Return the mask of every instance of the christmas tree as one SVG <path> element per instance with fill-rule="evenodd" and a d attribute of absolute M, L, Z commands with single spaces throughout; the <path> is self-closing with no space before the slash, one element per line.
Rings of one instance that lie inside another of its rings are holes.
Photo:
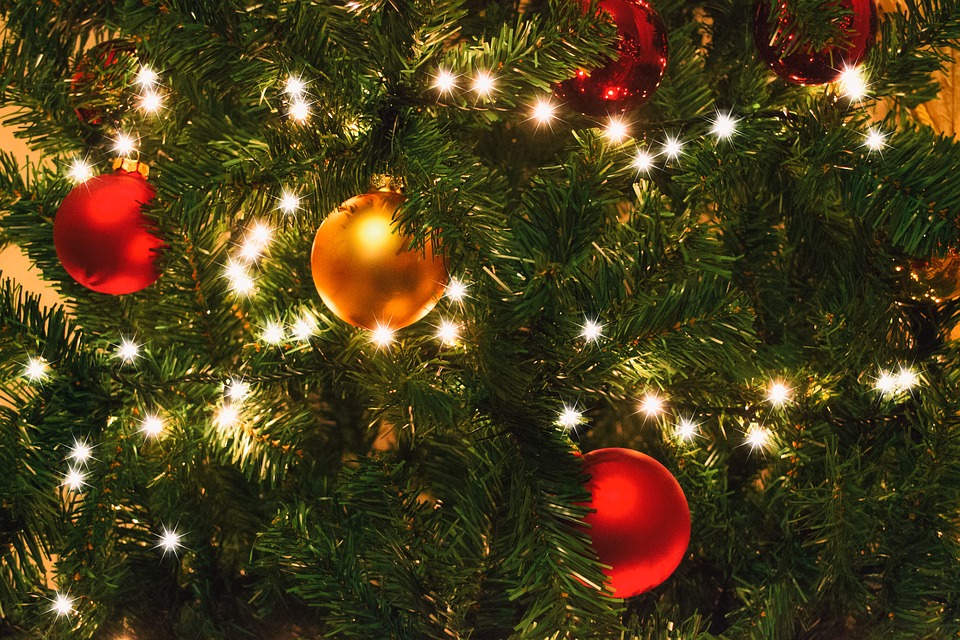
<path fill-rule="evenodd" d="M 910 0 L 875 7 L 872 0 L 614 0 L 164 1 L 1 0 L 0 103 L 17 112 L 6 121 L 42 157 L 37 163 L 0 153 L 0 243 L 20 246 L 64 302 L 50 307 L 7 277 L 0 292 L 0 636 L 18 638 L 472 638 L 684 638 L 956 638 L 960 632 L 960 264 L 960 147 L 923 105 L 952 93 L 951 55 L 960 37 L 960 1 Z"/>

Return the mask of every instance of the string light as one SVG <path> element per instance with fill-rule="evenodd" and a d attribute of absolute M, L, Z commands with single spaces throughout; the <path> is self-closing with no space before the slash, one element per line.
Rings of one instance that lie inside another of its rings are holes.
<path fill-rule="evenodd" d="M 266 324 L 261 333 L 261 339 L 265 342 L 272 345 L 276 345 L 282 342 L 285 338 L 285 330 L 278 322 L 272 321 Z"/>
<path fill-rule="evenodd" d="M 628 128 L 621 118 L 611 118 L 608 122 L 604 130 L 604 134 L 610 142 L 619 143 L 625 140 L 629 135 Z"/>
<path fill-rule="evenodd" d="M 229 428 L 235 426 L 239 420 L 239 409 L 230 404 L 219 407 L 215 420 L 217 425 L 222 428 Z"/>
<path fill-rule="evenodd" d="M 78 440 L 74 440 L 74 443 L 67 457 L 79 464 L 85 464 L 90 458 L 92 454 L 92 449 L 86 442 Z"/>
<path fill-rule="evenodd" d="M 644 149 L 637 150 L 632 166 L 638 170 L 638 172 L 645 173 L 649 172 L 654 165 L 654 156 Z"/>
<path fill-rule="evenodd" d="M 79 184 L 87 181 L 94 175 L 91 166 L 84 160 L 80 159 L 76 159 L 72 162 L 67 176 L 73 181 Z"/>
<path fill-rule="evenodd" d="M 288 112 L 291 118 L 301 123 L 305 122 L 310 117 L 310 108 L 307 102 L 301 99 L 297 98 L 290 104 Z"/>
<path fill-rule="evenodd" d="M 162 108 L 163 104 L 163 98 L 159 93 L 151 89 L 147 89 L 140 97 L 139 108 L 149 114 L 154 114 Z"/>
<path fill-rule="evenodd" d="M 297 320 L 292 327 L 292 334 L 297 340 L 304 341 L 308 341 L 314 334 L 316 327 L 316 321 L 310 316 L 306 314 L 297 319 Z"/>
<path fill-rule="evenodd" d="M 134 362 L 139 356 L 140 345 L 139 345 L 131 340 L 123 338 L 116 351 L 116 356 L 124 363 L 129 364 Z"/>
<path fill-rule="evenodd" d="M 585 321 L 580 334 L 586 341 L 591 342 L 598 340 L 602 333 L 603 326 L 594 321 L 589 319 Z"/>
<path fill-rule="evenodd" d="M 231 259 L 226 266 L 224 273 L 229 282 L 230 290 L 237 295 L 249 295 L 254 291 L 255 283 L 253 279 L 247 272 L 243 264 L 237 261 Z"/>
<path fill-rule="evenodd" d="M 558 416 L 557 424 L 566 429 L 572 429 L 582 423 L 583 419 L 582 413 L 575 408 L 565 404 L 563 409 Z"/>
<path fill-rule="evenodd" d="M 772 404 L 776 406 L 780 406 L 784 404 L 789 400 L 790 394 L 790 390 L 784 383 L 777 381 L 773 381 L 768 388 L 767 400 Z"/>
<path fill-rule="evenodd" d="M 532 117 L 536 122 L 538 126 L 542 126 L 549 125 L 555 118 L 556 106 L 547 99 L 542 98 L 537 101 L 533 108 Z"/>
<path fill-rule="evenodd" d="M 181 540 L 182 536 L 174 529 L 169 529 L 164 526 L 162 533 L 158 535 L 159 541 L 155 547 L 163 549 L 163 554 L 165 557 L 168 553 L 172 553 L 176 556 L 178 551 L 182 546 Z"/>
<path fill-rule="evenodd" d="M 758 425 L 753 425 L 751 427 L 746 435 L 746 442 L 753 449 L 767 448 L 770 438 L 770 434 L 768 430 Z"/>
<path fill-rule="evenodd" d="M 142 66 L 138 72 L 135 81 L 136 83 L 145 89 L 153 88 L 158 83 L 158 74 L 147 66 Z"/>
<path fill-rule="evenodd" d="M 48 376 L 48 367 L 46 361 L 42 358 L 37 357 L 29 359 L 24 369 L 24 375 L 32 382 L 37 382 L 42 380 Z"/>
<path fill-rule="evenodd" d="M 467 289 L 467 285 L 455 278 L 451 278 L 445 290 L 445 296 L 456 302 L 462 302 L 466 295 Z"/>
<path fill-rule="evenodd" d="M 306 87 L 304 82 L 298 77 L 291 76 L 286 80 L 284 92 L 293 97 L 299 97 L 304 94 Z"/>
<path fill-rule="evenodd" d="M 736 134 L 738 120 L 732 117 L 730 113 L 722 113 L 718 112 L 712 123 L 710 132 L 720 140 L 727 140 Z"/>
<path fill-rule="evenodd" d="M 72 491 L 79 491 L 85 484 L 85 475 L 77 467 L 71 467 L 65 476 L 62 484 Z"/>
<path fill-rule="evenodd" d="M 241 259 L 248 261 L 253 261 L 259 258 L 272 238 L 273 229 L 267 225 L 261 222 L 257 222 L 249 229 L 239 253 Z"/>
<path fill-rule="evenodd" d="M 901 367 L 896 376 L 896 383 L 900 390 L 908 391 L 918 384 L 918 376 L 911 368 Z"/>
<path fill-rule="evenodd" d="M 162 432 L 164 428 L 164 421 L 158 416 L 154 414 L 150 414 L 145 417 L 141 424 L 140 430 L 148 437 L 158 437 Z"/>
<path fill-rule="evenodd" d="M 248 231 L 246 242 L 262 248 L 267 245 L 272 238 L 273 229 L 269 226 L 261 222 L 256 222 Z"/>
<path fill-rule="evenodd" d="M 875 384 L 875 389 L 884 395 L 892 395 L 896 393 L 898 389 L 898 382 L 897 377 L 888 372 L 882 370 Z"/>
<path fill-rule="evenodd" d="M 639 409 L 648 417 L 655 417 L 663 411 L 664 407 L 664 400 L 655 394 L 653 393 L 648 393 L 641 402 Z"/>
<path fill-rule="evenodd" d="M 57 592 L 56 593 L 50 610 L 55 613 L 59 617 L 70 614 L 73 610 L 74 599 L 70 598 L 68 594 Z"/>
<path fill-rule="evenodd" d="M 692 420 L 685 418 L 681 418 L 677 423 L 675 432 L 678 438 L 684 441 L 688 441 L 697 435 L 697 425 Z"/>
<path fill-rule="evenodd" d="M 483 71 L 479 71 L 474 77 L 472 89 L 482 98 L 487 98 L 493 93 L 495 86 L 495 81 L 493 77 L 489 72 Z"/>
<path fill-rule="evenodd" d="M 388 327 L 378 324 L 377 328 L 371 332 L 370 340 L 379 348 L 384 348 L 390 345 L 394 339 L 394 331 Z"/>
<path fill-rule="evenodd" d="M 868 84 L 860 68 L 847 66 L 844 69 L 838 81 L 838 87 L 841 93 L 848 98 L 854 101 L 860 101 L 868 94 Z"/>
<path fill-rule="evenodd" d="M 451 346 L 456 345 L 459 335 L 459 325 L 447 320 L 442 320 L 437 330 L 436 337 L 442 341 L 446 345 Z"/>
<path fill-rule="evenodd" d="M 235 379 L 231 379 L 225 387 L 225 394 L 231 401 L 239 403 L 246 398 L 249 393 L 250 385 L 242 380 Z"/>
<path fill-rule="evenodd" d="M 441 93 L 448 93 L 456 88 L 456 77 L 449 71 L 441 68 L 439 69 L 434 81 L 434 88 Z"/>
<path fill-rule="evenodd" d="M 300 198 L 294 193 L 285 189 L 280 197 L 280 201 L 278 208 L 288 215 L 292 215 L 299 209 L 300 203 Z"/>
<path fill-rule="evenodd" d="M 881 151 L 886 145 L 886 138 L 888 137 L 877 128 L 871 127 L 868 131 L 863 144 L 872 151 Z"/>
<path fill-rule="evenodd" d="M 670 160 L 676 160 L 682 155 L 683 143 L 676 137 L 667 137 L 662 146 L 663 154 Z"/>
<path fill-rule="evenodd" d="M 114 142 L 113 150 L 119 155 L 124 156 L 130 155 L 136 151 L 136 141 L 129 135 L 123 132 L 118 132 Z"/>

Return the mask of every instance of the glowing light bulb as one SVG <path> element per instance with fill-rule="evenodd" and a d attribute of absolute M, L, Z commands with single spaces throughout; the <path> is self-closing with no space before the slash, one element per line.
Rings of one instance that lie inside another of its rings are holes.
<path fill-rule="evenodd" d="M 278 208 L 288 215 L 296 213 L 300 206 L 300 198 L 294 193 L 290 191 L 284 190 L 280 198 L 280 202 Z"/>
<path fill-rule="evenodd" d="M 678 438 L 684 441 L 688 441 L 697 435 L 697 425 L 692 421 L 683 417 L 677 423 L 675 432 Z"/>
<path fill-rule="evenodd" d="M 712 123 L 711 133 L 720 140 L 727 140 L 734 136 L 737 132 L 737 126 L 738 120 L 734 118 L 728 113 L 718 113 Z"/>
<path fill-rule="evenodd" d="M 578 411 L 575 407 L 565 406 L 558 416 L 557 424 L 564 428 L 570 429 L 579 425 L 583 420 L 582 412 Z"/>
<path fill-rule="evenodd" d="M 37 357 L 29 359 L 24 369 L 24 375 L 32 382 L 37 382 L 42 380 L 48 376 L 48 367 L 46 361 L 42 358 Z"/>
<path fill-rule="evenodd" d="M 164 526 L 162 533 L 158 535 L 159 540 L 155 548 L 162 548 L 164 557 L 169 553 L 177 554 L 177 553 L 182 546 L 181 540 L 182 536 L 174 529 L 169 529 Z"/>
<path fill-rule="evenodd" d="M 259 222 L 249 229 L 239 253 L 240 258 L 248 262 L 255 261 L 260 257 L 272 238 L 273 229 L 263 223 Z"/>
<path fill-rule="evenodd" d="M 532 117 L 539 126 L 549 125 L 555 118 L 556 107 L 553 103 L 546 99 L 540 98 L 533 108 Z"/>
<path fill-rule="evenodd" d="M 441 93 L 447 93 L 452 91 L 456 86 L 456 77 L 450 72 L 444 69 L 439 69 L 434 81 L 434 88 Z"/>
<path fill-rule="evenodd" d="M 881 371 L 881 372 L 875 384 L 875 389 L 884 395 L 891 395 L 897 392 L 899 386 L 897 377 L 886 371 Z"/>
<path fill-rule="evenodd" d="M 379 324 L 376 329 L 371 332 L 370 340 L 379 348 L 384 348 L 390 345 L 394 340 L 394 331 L 388 327 Z"/>
<path fill-rule="evenodd" d="M 291 103 L 288 112 L 291 118 L 298 122 L 303 123 L 309 118 L 311 113 L 309 105 L 303 100 L 298 98 Z"/>
<path fill-rule="evenodd" d="M 635 156 L 632 165 L 640 172 L 644 173 L 649 172 L 654 165 L 654 156 L 647 151 L 642 149 L 639 149 Z"/>
<path fill-rule="evenodd" d="M 459 326 L 456 324 L 447 320 L 442 320 L 437 330 L 436 337 L 448 346 L 452 346 L 456 344 L 459 337 Z"/>
<path fill-rule="evenodd" d="M 852 67 L 846 66 L 837 82 L 840 91 L 844 96 L 854 101 L 861 101 L 867 94 L 869 89 L 867 81 L 859 67 Z"/>
<path fill-rule="evenodd" d="M 886 138 L 888 137 L 876 128 L 870 128 L 866 136 L 865 137 L 864 146 L 868 147 L 871 151 L 881 151 L 886 145 Z"/>
<path fill-rule="evenodd" d="M 261 222 L 257 222 L 249 229 L 246 238 L 246 242 L 259 247 L 264 247 L 271 241 L 272 237 L 273 229 L 269 226 Z"/>
<path fill-rule="evenodd" d="M 303 95 L 306 89 L 305 83 L 298 77 L 291 76 L 286 80 L 284 92 L 293 97 L 299 97 Z"/>
<path fill-rule="evenodd" d="M 651 393 L 647 393 L 641 402 L 639 407 L 640 411 L 647 415 L 649 417 L 654 417 L 661 413 L 664 409 L 664 400 L 655 394 Z"/>
<path fill-rule="evenodd" d="M 74 599 L 70 598 L 68 594 L 57 592 L 53 600 L 53 603 L 50 610 L 55 613 L 59 617 L 70 614 L 73 610 Z"/>
<path fill-rule="evenodd" d="M 285 330 L 278 322 L 272 321 L 266 324 L 261 333 L 261 339 L 265 342 L 272 345 L 280 344 L 285 338 Z"/>
<path fill-rule="evenodd" d="M 682 155 L 683 149 L 683 144 L 677 137 L 667 137 L 662 146 L 663 153 L 669 160 L 676 160 Z"/>
<path fill-rule="evenodd" d="M 79 491 L 85 484 L 85 475 L 77 467 L 71 467 L 65 476 L 62 484 L 72 491 Z"/>
<path fill-rule="evenodd" d="M 316 327 L 316 321 L 310 316 L 304 315 L 297 319 L 297 320 L 292 327 L 292 334 L 297 340 L 304 341 L 308 341 L 314 334 Z"/>
<path fill-rule="evenodd" d="M 466 295 L 467 289 L 467 285 L 460 281 L 454 278 L 451 278 L 445 290 L 445 296 L 456 302 L 462 302 Z"/>
<path fill-rule="evenodd" d="M 581 331 L 580 336 L 589 341 L 597 341 L 602 334 L 603 326 L 592 320 L 586 320 Z"/>
<path fill-rule="evenodd" d="M 770 438 L 770 434 L 768 430 L 760 426 L 754 425 L 750 429 L 746 435 L 746 442 L 750 445 L 752 449 L 765 448 L 768 446 Z"/>
<path fill-rule="evenodd" d="M 85 464 L 90 458 L 92 454 L 92 450 L 90 446 L 83 441 L 75 440 L 73 446 L 70 450 L 67 457 L 79 464 Z"/>
<path fill-rule="evenodd" d="M 251 276 L 247 273 L 245 266 L 241 263 L 231 259 L 228 263 L 225 269 L 224 275 L 228 279 L 230 290 L 237 295 L 250 295 L 255 290 L 255 282 Z"/>
<path fill-rule="evenodd" d="M 159 93 L 151 89 L 147 89 L 140 97 L 139 108 L 149 114 L 154 114 L 162 108 L 163 104 L 163 98 Z"/>
<path fill-rule="evenodd" d="M 768 389 L 767 399 L 772 405 L 779 406 L 784 404 L 789 400 L 790 394 L 790 389 L 781 382 L 777 381 L 771 383 Z"/>
<path fill-rule="evenodd" d="M 116 356 L 123 362 L 128 364 L 134 362 L 139 356 L 140 345 L 139 345 L 131 340 L 123 338 L 116 352 Z"/>
<path fill-rule="evenodd" d="M 147 66 L 142 66 L 138 72 L 135 81 L 137 84 L 146 89 L 154 87 L 158 81 L 158 74 Z"/>
<path fill-rule="evenodd" d="M 492 94 L 495 88 L 495 81 L 493 77 L 489 72 L 483 71 L 479 71 L 474 77 L 472 89 L 481 97 L 486 98 Z"/>
<path fill-rule="evenodd" d="M 231 379 L 227 385 L 224 392 L 227 398 L 234 402 L 238 403 L 245 399 L 249 393 L 250 385 L 242 380 L 235 379 Z"/>
<path fill-rule="evenodd" d="M 218 427 L 225 428 L 229 428 L 234 426 L 238 423 L 240 414 L 238 409 L 233 406 L 228 404 L 220 407 L 217 413 L 215 420 Z"/>
<path fill-rule="evenodd" d="M 906 391 L 912 390 L 911 389 L 918 384 L 918 376 L 911 368 L 901 367 L 896 376 L 896 384 L 899 389 Z"/>
<path fill-rule="evenodd" d="M 130 155 L 136 151 L 136 141 L 129 135 L 123 132 L 118 132 L 114 142 L 113 150 L 119 155 L 124 156 Z"/>
<path fill-rule="evenodd" d="M 164 421 L 156 415 L 151 415 L 146 416 L 142 422 L 140 430 L 148 437 L 158 437 L 162 432 L 164 428 Z"/>
<path fill-rule="evenodd" d="M 620 143 L 627 139 L 629 135 L 628 127 L 621 118 L 611 118 L 604 129 L 604 134 L 611 143 Z"/>
<path fill-rule="evenodd" d="M 68 172 L 68 177 L 73 181 L 79 184 L 88 181 L 93 175 L 92 167 L 85 161 L 81 159 L 76 159 L 72 163 Z"/>

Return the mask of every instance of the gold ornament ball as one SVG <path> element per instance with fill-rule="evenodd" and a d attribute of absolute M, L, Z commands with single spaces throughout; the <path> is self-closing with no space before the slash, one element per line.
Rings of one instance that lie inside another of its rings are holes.
<path fill-rule="evenodd" d="M 394 191 L 384 189 L 348 199 L 327 217 L 318 230 L 312 247 L 311 262 L 313 279 L 320 296 L 328 308 L 341 319 L 355 326 L 373 330 L 382 327 L 396 330 L 414 323 L 426 315 L 443 294 L 448 278 L 444 256 L 434 252 L 434 242 L 426 242 L 422 250 L 410 248 L 412 237 L 399 233 L 393 216 L 405 198 Z"/>
<path fill-rule="evenodd" d="M 960 297 L 960 254 L 955 250 L 950 250 L 945 257 L 932 257 L 926 260 L 913 262 L 911 273 L 913 280 L 919 284 L 919 297 L 929 298 L 936 302 L 949 301 Z"/>

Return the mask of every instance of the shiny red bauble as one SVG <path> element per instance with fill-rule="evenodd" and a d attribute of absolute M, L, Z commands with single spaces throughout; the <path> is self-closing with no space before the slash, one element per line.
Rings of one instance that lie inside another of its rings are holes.
<path fill-rule="evenodd" d="M 668 45 L 666 28 L 660 16 L 646 0 L 600 0 L 598 8 L 611 14 L 619 35 L 618 56 L 602 67 L 591 72 L 580 70 L 575 77 L 558 85 L 555 90 L 556 95 L 572 108 L 586 115 L 598 117 L 619 113 L 638 107 L 650 99 L 662 80 L 667 64 Z"/>
<path fill-rule="evenodd" d="M 615 597 L 628 598 L 645 592 L 664 582 L 675 570 L 685 554 L 691 534 L 691 518 L 687 502 L 679 483 L 664 466 L 649 456 L 633 450 L 618 448 L 605 448 L 586 453 L 582 459 L 584 472 L 590 476 L 585 486 L 591 495 L 589 505 L 593 511 L 585 519 L 593 547 L 602 563 L 611 567 L 605 570 Z"/>
<path fill-rule="evenodd" d="M 85 287 L 97 292 L 116 295 L 136 292 L 152 284 L 160 276 L 153 263 L 164 242 L 151 232 L 151 226 L 141 212 L 141 207 L 153 199 L 155 190 L 140 173 L 119 169 L 113 173 L 94 177 L 76 186 L 67 196 L 59 207 L 54 222 L 54 243 L 58 257 L 68 274 Z"/>
<path fill-rule="evenodd" d="M 837 0 L 841 7 L 849 11 L 841 18 L 840 29 L 843 35 L 839 42 L 816 49 L 810 44 L 794 44 L 795 35 L 789 32 L 791 21 L 791 0 L 777 0 L 776 15 L 771 16 L 770 0 L 758 0 L 755 8 L 753 30 L 755 44 L 761 59 L 769 65 L 778 76 L 792 83 L 800 85 L 818 85 L 837 81 L 846 68 L 854 67 L 865 58 L 876 39 L 878 24 L 877 10 L 873 0 Z"/>

